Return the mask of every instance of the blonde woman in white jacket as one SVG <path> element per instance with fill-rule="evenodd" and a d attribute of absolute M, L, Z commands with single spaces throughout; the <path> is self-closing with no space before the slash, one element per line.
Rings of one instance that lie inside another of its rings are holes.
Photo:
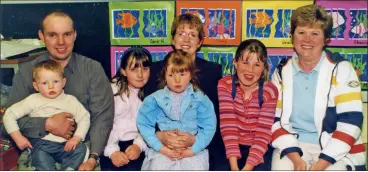
<path fill-rule="evenodd" d="M 365 170 L 365 149 L 361 137 L 361 130 L 363 118 L 360 83 L 354 69 L 350 63 L 337 54 L 324 50 L 325 45 L 332 32 L 332 19 L 321 6 L 314 5 L 309 5 L 297 8 L 291 16 L 291 30 L 292 40 L 295 52 L 292 58 L 282 62 L 272 76 L 273 82 L 279 89 L 279 99 L 276 112 L 276 118 L 272 128 L 272 145 L 275 149 L 273 155 L 272 170 Z"/>

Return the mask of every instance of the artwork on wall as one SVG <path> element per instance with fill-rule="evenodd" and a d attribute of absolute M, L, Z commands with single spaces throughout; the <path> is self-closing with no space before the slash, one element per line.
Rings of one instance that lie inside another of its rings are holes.
<path fill-rule="evenodd" d="M 333 28 L 331 37 L 331 41 L 327 45 L 334 46 L 367 46 L 368 42 L 367 40 L 368 34 L 367 1 L 327 1 L 317 0 L 315 4 L 325 7 L 326 12 L 333 17 Z"/>
<path fill-rule="evenodd" d="M 204 24 L 205 34 L 205 39 L 203 44 L 208 45 L 239 45 L 241 38 L 241 1 L 218 1 L 214 2 L 204 1 L 191 1 L 177 0 L 176 3 L 176 12 L 177 16 L 181 14 L 187 13 L 191 13 L 198 16 Z"/>
<path fill-rule="evenodd" d="M 281 60 L 288 57 L 292 57 L 294 50 L 291 48 L 267 48 L 268 58 L 269 70 L 270 68 L 269 77 L 270 81 L 271 79 L 273 74 L 277 66 Z"/>
<path fill-rule="evenodd" d="M 120 64 L 120 60 L 125 50 L 126 50 L 131 47 L 127 46 L 125 47 L 111 46 L 110 52 L 111 66 L 111 75 L 114 76 L 119 68 Z M 148 46 L 143 48 L 146 48 L 151 54 L 153 63 L 154 62 L 163 60 L 166 55 L 171 51 L 172 51 L 172 47 L 170 46 L 156 46 L 154 47 L 150 46 Z"/>
<path fill-rule="evenodd" d="M 197 53 L 197 57 L 204 59 L 208 61 L 214 62 L 220 64 L 222 67 L 222 74 L 223 76 L 231 74 L 232 69 L 233 65 L 233 59 L 235 56 L 236 48 L 238 47 L 202 47 L 200 51 Z"/>
<path fill-rule="evenodd" d="M 170 45 L 171 41 L 171 26 L 174 16 L 174 12 L 175 6 L 173 1 L 155 1 L 153 2 L 110 2 L 109 5 L 110 29 L 110 35 L 111 45 Z"/>
<path fill-rule="evenodd" d="M 367 49 L 365 48 L 326 48 L 329 50 L 333 52 L 337 52 L 341 54 L 344 58 L 350 61 L 356 72 L 360 81 L 361 81 L 361 89 L 364 90 L 368 90 L 368 68 L 367 70 L 368 62 L 368 58 Z"/>
<path fill-rule="evenodd" d="M 264 1 L 244 0 L 242 6 L 242 19 L 242 40 L 253 38 L 261 40 L 267 47 L 292 47 L 291 39 L 289 35 L 291 26 L 290 25 L 290 21 L 292 12 L 298 7 L 310 4 L 313 4 L 313 0 L 287 1 Z"/>

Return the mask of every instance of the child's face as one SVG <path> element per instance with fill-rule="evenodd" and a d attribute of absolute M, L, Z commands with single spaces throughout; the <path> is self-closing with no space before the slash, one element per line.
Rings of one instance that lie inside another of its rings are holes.
<path fill-rule="evenodd" d="M 255 53 L 251 53 L 249 57 L 249 51 L 245 51 L 243 54 L 243 58 L 239 58 L 239 60 L 238 61 L 234 61 L 234 65 L 237 70 L 237 75 L 241 84 L 241 86 L 246 87 L 251 87 L 255 86 L 263 73 L 264 67 L 264 63 L 258 60 L 258 55 Z"/>
<path fill-rule="evenodd" d="M 53 99 L 59 96 L 62 92 L 66 82 L 66 78 L 64 78 L 58 73 L 51 71 L 43 69 L 40 69 L 37 74 L 36 77 L 35 82 L 33 82 L 33 86 L 35 89 L 37 91 L 43 96 L 50 99 Z"/>
<path fill-rule="evenodd" d="M 128 65 L 125 70 L 121 69 L 122 74 L 127 77 L 128 83 L 130 87 L 138 89 L 142 88 L 147 82 L 150 75 L 150 68 L 148 67 L 143 67 L 143 65 L 137 66 L 139 67 L 134 67 L 134 65 Z M 135 64 L 135 60 L 134 59 L 131 63 L 131 64 Z"/>
<path fill-rule="evenodd" d="M 182 93 L 188 87 L 190 83 L 191 77 L 190 73 L 188 71 L 180 72 L 172 72 L 173 65 L 169 65 L 166 73 L 165 76 L 168 88 L 172 91 L 176 93 Z"/>

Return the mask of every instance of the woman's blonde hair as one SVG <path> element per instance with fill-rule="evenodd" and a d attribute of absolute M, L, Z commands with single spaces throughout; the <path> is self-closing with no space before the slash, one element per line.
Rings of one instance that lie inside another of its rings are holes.
<path fill-rule="evenodd" d="M 297 8 L 292 14 L 291 19 L 291 32 L 290 30 L 291 35 L 293 35 L 297 26 L 306 26 L 315 24 L 319 24 L 324 33 L 324 37 L 326 41 L 331 36 L 332 30 L 332 17 L 326 13 L 326 12 L 323 7 L 317 5 L 311 4 L 312 5 L 308 5 Z"/>

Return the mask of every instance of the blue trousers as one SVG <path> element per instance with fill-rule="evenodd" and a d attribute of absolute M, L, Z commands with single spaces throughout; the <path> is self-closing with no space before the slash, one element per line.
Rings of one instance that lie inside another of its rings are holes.
<path fill-rule="evenodd" d="M 32 152 L 31 150 L 32 165 L 36 170 L 41 171 L 52 171 L 56 170 L 55 165 L 56 162 L 59 162 L 61 165 L 59 170 L 63 171 L 68 170 L 78 170 L 79 166 L 83 161 L 85 157 L 86 151 L 87 149 L 85 144 L 79 143 L 73 151 L 67 152 L 64 149 L 65 143 L 61 143 L 40 139 L 29 139 L 33 147 Z"/>

